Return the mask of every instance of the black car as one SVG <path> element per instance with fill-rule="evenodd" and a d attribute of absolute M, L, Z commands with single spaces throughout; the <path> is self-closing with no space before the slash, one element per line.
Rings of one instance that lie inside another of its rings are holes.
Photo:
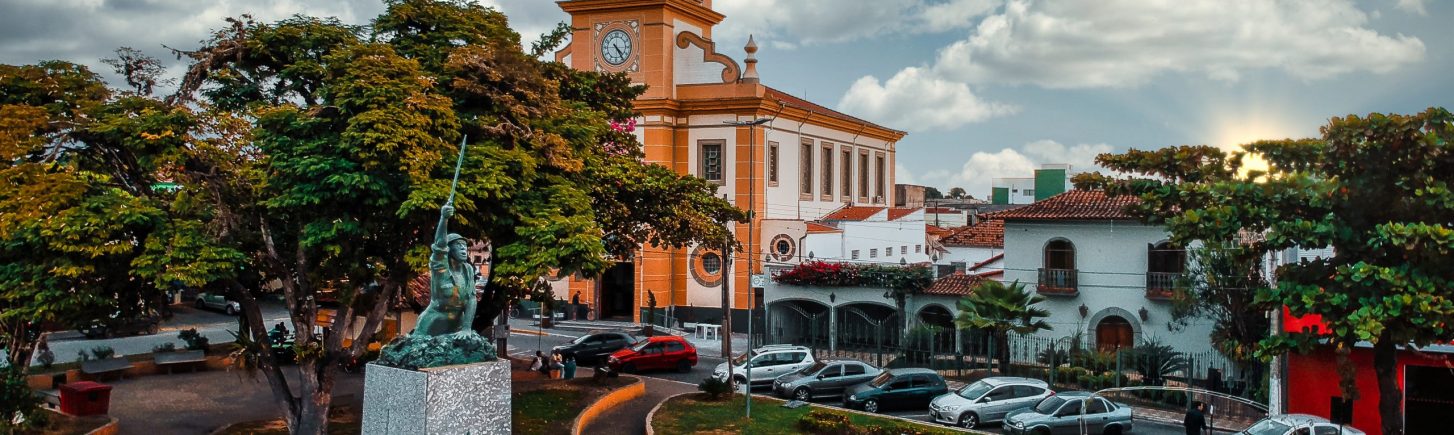
<path fill-rule="evenodd" d="M 947 385 L 941 375 L 931 370 L 920 368 L 901 368 L 884 371 L 871 381 L 848 388 L 844 395 L 844 406 L 851 409 L 860 409 L 873 413 L 889 408 L 910 409 L 926 409 L 933 398 L 948 393 Z"/>
<path fill-rule="evenodd" d="M 117 312 L 106 318 L 94 319 L 84 327 L 80 328 L 80 332 L 87 338 L 91 339 L 133 335 L 152 335 L 159 332 L 160 316 L 154 311 L 134 317 L 123 317 Z"/>
<path fill-rule="evenodd" d="M 554 347 L 553 352 L 560 353 L 562 357 L 574 357 L 579 365 L 592 365 L 601 363 L 614 352 L 627 347 L 635 341 L 632 337 L 624 333 L 613 332 L 584 335 L 564 345 Z"/>

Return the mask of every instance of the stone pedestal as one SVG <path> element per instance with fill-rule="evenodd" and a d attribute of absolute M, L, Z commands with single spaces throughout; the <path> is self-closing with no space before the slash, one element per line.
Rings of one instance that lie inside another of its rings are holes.
<path fill-rule="evenodd" d="M 460 435 L 511 434 L 511 386 L 509 361 L 504 360 L 490 362 L 412 370 L 369 364 L 366 369 L 362 434 L 439 434 Z"/>

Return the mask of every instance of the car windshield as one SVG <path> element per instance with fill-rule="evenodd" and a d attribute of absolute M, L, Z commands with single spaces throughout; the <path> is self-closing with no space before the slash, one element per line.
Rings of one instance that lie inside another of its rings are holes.
<path fill-rule="evenodd" d="M 1291 428 L 1290 426 L 1271 419 L 1258 422 L 1241 433 L 1251 435 L 1281 435 L 1286 433 Z"/>
<path fill-rule="evenodd" d="M 809 375 L 813 374 L 826 367 L 826 363 L 820 361 L 814 363 L 814 364 L 803 369 L 797 373 L 804 375 Z"/>
<path fill-rule="evenodd" d="M 870 387 L 878 388 L 883 386 L 887 384 L 892 381 L 894 377 L 891 373 L 887 372 L 883 372 L 870 381 L 869 384 Z"/>
<path fill-rule="evenodd" d="M 968 385 L 961 388 L 958 392 L 960 396 L 971 400 L 979 398 L 994 387 L 983 381 L 979 381 Z"/>
<path fill-rule="evenodd" d="M 584 335 L 586 336 L 581 336 L 569 342 L 571 344 L 578 344 L 583 342 L 592 336 L 588 335 Z"/>
<path fill-rule="evenodd" d="M 755 351 L 749 351 L 735 357 L 732 361 L 733 365 L 738 366 L 745 364 L 750 357 L 758 355 Z"/>
<path fill-rule="evenodd" d="M 1041 414 L 1049 415 L 1054 413 L 1066 400 L 1057 396 L 1052 396 L 1044 399 L 1034 407 L 1034 411 Z"/>
<path fill-rule="evenodd" d="M 631 351 L 635 352 L 639 352 L 651 343 L 649 340 L 642 340 L 632 345 Z"/>

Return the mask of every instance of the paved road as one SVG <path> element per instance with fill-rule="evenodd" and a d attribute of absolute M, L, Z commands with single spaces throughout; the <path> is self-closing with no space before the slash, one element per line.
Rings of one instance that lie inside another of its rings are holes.
<path fill-rule="evenodd" d="M 90 351 L 96 347 L 105 346 L 112 348 L 118 356 L 149 353 L 155 347 L 164 343 L 172 343 L 181 349 L 186 344 L 177 337 L 179 331 L 195 328 L 213 344 L 234 341 L 234 336 L 228 331 L 237 331 L 239 326 L 237 317 L 184 305 L 175 305 L 173 318 L 163 322 L 159 334 L 103 339 L 86 339 L 77 331 L 60 331 L 47 334 L 49 345 L 56 357 L 56 364 L 79 360 L 79 351 Z M 287 322 L 287 314 L 280 303 L 264 302 L 261 308 L 265 326 L 283 322 L 291 329 L 291 322 Z M 33 360 L 32 365 L 38 364 Z"/>
<path fill-rule="evenodd" d="M 537 350 L 548 353 L 552 347 L 569 341 L 587 332 L 558 329 L 539 329 L 532 324 L 520 321 L 512 321 L 513 333 L 509 342 L 509 354 L 528 359 Z M 644 377 L 671 380 L 695 385 L 710 375 L 716 365 L 722 363 L 724 359 L 709 355 L 720 355 L 720 345 L 715 342 L 705 342 L 693 339 L 699 350 L 699 363 L 688 373 L 666 372 L 652 372 L 640 374 Z M 1180 424 L 1170 424 L 1138 419 L 1132 433 L 1154 435 L 1180 435 L 1185 433 Z M 932 423 L 926 410 L 914 410 L 887 411 L 883 414 Z M 754 396 L 771 395 L 766 387 L 754 388 Z M 999 428 L 996 424 L 981 429 L 991 432 L 999 432 Z M 816 404 L 827 406 L 836 407 L 831 401 L 821 401 Z M 546 335 L 534 335 L 538 331 L 542 332 Z M 649 391 L 656 384 L 648 384 Z M 743 339 L 733 343 L 746 343 Z M 639 433 L 630 430 L 622 433 Z"/>

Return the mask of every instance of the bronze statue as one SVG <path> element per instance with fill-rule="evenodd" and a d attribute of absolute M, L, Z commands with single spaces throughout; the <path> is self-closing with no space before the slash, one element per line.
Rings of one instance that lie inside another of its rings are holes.
<path fill-rule="evenodd" d="M 447 228 L 448 221 L 454 214 L 454 207 L 447 202 L 441 209 L 441 216 L 432 246 L 429 264 L 430 272 L 430 303 L 420 316 L 412 335 L 438 336 L 470 330 L 477 306 L 475 280 L 478 267 L 469 261 L 467 240 L 458 234 L 448 233 Z"/>

